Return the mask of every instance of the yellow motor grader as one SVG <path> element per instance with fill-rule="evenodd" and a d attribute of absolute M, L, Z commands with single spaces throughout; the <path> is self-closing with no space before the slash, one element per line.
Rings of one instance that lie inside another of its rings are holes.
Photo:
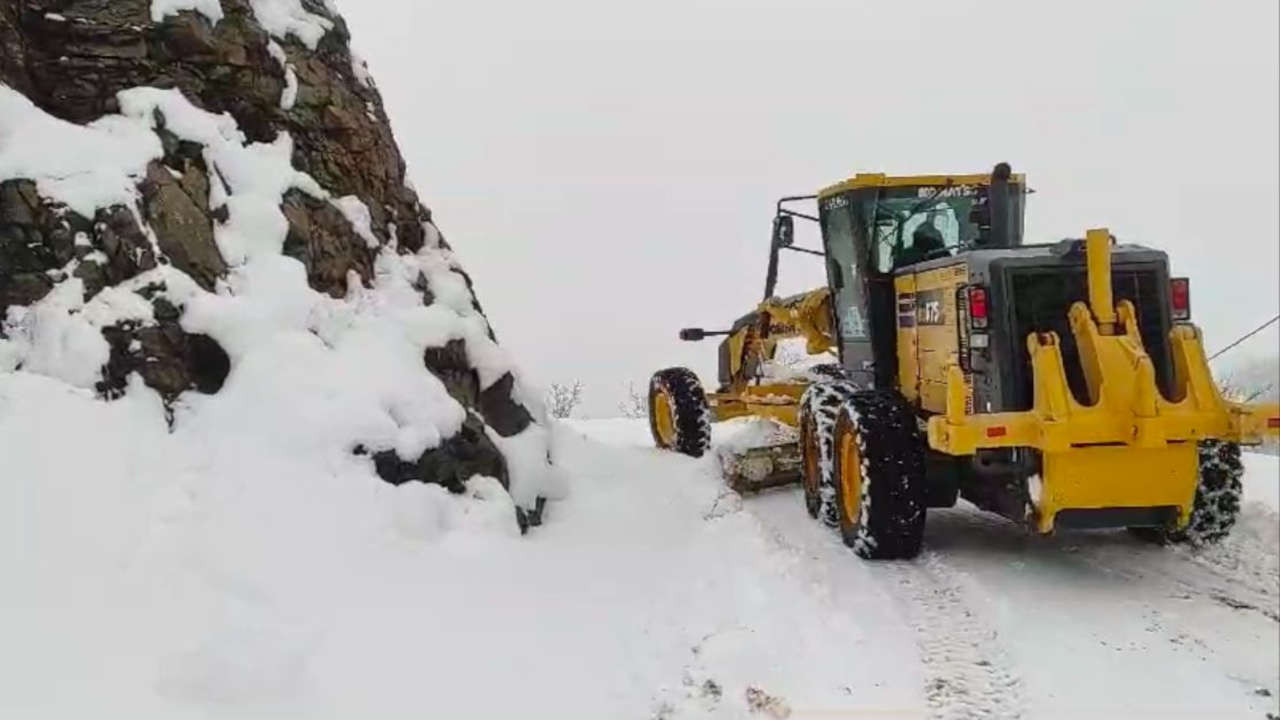
<path fill-rule="evenodd" d="M 776 206 L 763 303 L 725 330 L 684 329 L 680 338 L 693 341 L 720 334 L 718 389 L 708 394 L 693 371 L 673 367 L 654 374 L 649 390 L 650 424 L 657 446 L 699 457 L 710 448 L 711 422 L 740 417 L 765 417 L 794 430 L 794 441 L 748 450 L 729 459 L 725 468 L 734 489 L 749 490 L 801 480 L 809 514 L 839 529 L 845 543 L 868 559 L 908 558 L 919 553 L 927 507 L 951 507 L 959 498 L 1048 534 L 1058 528 L 1126 527 L 1157 541 L 1213 542 L 1228 534 L 1240 508 L 1240 448 L 1280 433 L 1280 407 L 1239 405 L 1221 396 L 1209 371 L 1199 330 L 1190 323 L 1190 281 L 1169 276 L 1167 255 L 1155 249 L 1119 242 L 1104 228 L 1053 244 L 1023 244 L 1026 179 L 1002 162 L 989 174 L 896 177 L 862 173 L 812 195 L 781 198 Z M 827 286 L 788 298 L 775 297 L 779 260 L 783 250 L 819 255 L 826 262 Z M 810 354 L 833 353 L 840 362 L 782 378 L 769 370 L 781 341 L 801 338 Z M 822 250 L 795 246 L 795 221 L 816 222 L 821 228 Z M 816 212 L 796 207 L 800 202 L 816 203 Z"/>

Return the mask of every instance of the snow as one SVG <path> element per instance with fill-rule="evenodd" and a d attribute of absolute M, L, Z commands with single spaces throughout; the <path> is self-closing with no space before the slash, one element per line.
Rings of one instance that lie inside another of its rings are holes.
<path fill-rule="evenodd" d="M 41 195 L 63 203 L 82 216 L 92 217 L 97 208 L 120 204 L 132 207 L 139 196 L 136 185 L 145 174 L 147 163 L 163 155 L 159 138 L 143 124 L 118 116 L 108 116 L 86 126 L 69 123 L 42 112 L 20 93 L 0 83 L 0 181 L 13 178 L 34 179 Z"/>
<path fill-rule="evenodd" d="M 645 420 L 578 421 L 551 429 L 551 450 L 572 492 L 548 507 L 543 525 L 521 538 L 511 526 L 512 500 L 492 478 L 473 477 L 463 497 L 417 482 L 394 488 L 373 477 L 367 458 L 325 450 L 334 407 L 323 401 L 282 418 L 275 410 L 232 433 L 220 418 L 246 423 L 250 395 L 270 391 L 257 378 L 304 383 L 272 369 L 316 361 L 281 346 L 217 396 L 192 398 L 169 432 L 153 393 L 137 385 L 111 405 L 54 380 L 23 371 L 0 376 L 0 428 L 8 463 L 0 487 L 11 517 L 0 539 L 0 576 L 7 580 L 0 622 L 0 715 L 34 718 L 105 714 L 135 717 L 547 717 L 768 718 L 766 706 L 793 717 L 1055 717 L 1156 715 L 1258 717 L 1277 708 L 1277 623 L 1265 614 L 1278 594 L 1203 553 L 1143 545 L 1121 532 L 1074 533 L 1042 540 L 967 507 L 931 513 L 924 556 L 913 563 L 861 562 L 805 513 L 797 488 L 740 498 L 723 487 L 713 458 L 692 459 L 652 449 Z M 1275 522 L 1276 458 L 1247 455 L 1248 502 L 1265 516 L 1245 516 L 1235 536 L 1249 552 L 1275 557 L 1276 548 L 1254 544 L 1251 533 Z M 284 391 L 252 405 L 267 410 L 301 397 Z M 759 427 L 717 428 L 718 444 Z M 304 422 L 324 436 L 311 442 L 287 425 Z"/>
<path fill-rule="evenodd" d="M 281 101 L 281 108 L 285 110 L 292 110 L 296 103 L 299 89 L 299 85 L 296 72 L 291 64 L 285 67 L 286 87 L 282 92 Z"/>
<path fill-rule="evenodd" d="M 1256 505 L 1261 509 L 1268 510 L 1273 513 L 1280 512 L 1280 456 L 1249 452 L 1244 452 L 1243 457 L 1245 472 L 1243 498 L 1246 505 Z"/>
<path fill-rule="evenodd" d="M 748 449 L 796 442 L 798 438 L 797 432 L 788 426 L 764 418 L 741 418 L 713 424 L 713 440 L 718 449 L 724 453 L 740 453 Z"/>
<path fill-rule="evenodd" d="M 371 214 L 366 204 L 356 196 L 345 196 L 339 198 L 335 198 L 330 201 L 344 216 L 351 224 L 358 236 L 362 238 L 370 248 L 377 248 L 380 242 L 372 231 L 372 219 Z"/>
<path fill-rule="evenodd" d="M 150 127 L 158 111 L 163 116 L 166 129 L 184 139 L 205 145 L 206 162 L 216 170 L 210 201 L 212 208 L 228 206 L 230 220 L 215 227 L 215 238 L 225 260 L 233 267 L 243 266 L 254 258 L 279 258 L 289 224 L 279 206 L 284 194 L 295 189 L 317 198 L 328 199 L 329 195 L 308 175 L 292 167 L 293 142 L 288 133 L 282 131 L 272 143 L 247 143 L 230 114 L 214 115 L 195 107 L 177 89 L 135 88 L 118 94 L 123 115 Z"/>
<path fill-rule="evenodd" d="M 80 314 L 71 314 L 83 307 L 83 284 L 78 278 L 60 284 L 38 305 L 30 311 L 19 309 L 13 315 L 16 340 L 20 347 L 28 337 L 36 337 L 23 354 L 24 365 L 29 371 L 62 379 L 70 385 L 91 389 L 99 378 L 99 370 L 108 360 L 109 348 L 98 327 L 93 326 Z"/>
<path fill-rule="evenodd" d="M 183 10 L 194 10 L 208 19 L 211 24 L 215 25 L 223 19 L 224 13 L 219 0 L 151 0 L 151 12 L 152 22 L 161 23 L 167 16 L 174 15 Z"/>
<path fill-rule="evenodd" d="M 288 63 L 287 56 L 281 46 L 272 39 L 268 44 L 268 52 L 280 65 L 285 75 L 286 86 L 282 93 L 280 105 L 283 110 L 291 110 L 296 104 L 299 86 L 296 72 L 292 64 Z"/>
<path fill-rule="evenodd" d="M 320 15 L 306 11 L 299 0 L 250 0 L 251 6 L 260 25 L 275 38 L 283 40 L 290 36 L 295 37 L 311 50 L 315 50 L 326 33 L 334 27 L 334 22 Z"/>
<path fill-rule="evenodd" d="M 367 62 L 359 55 L 355 51 L 351 51 L 351 55 L 353 75 L 360 84 L 372 90 L 375 86 L 372 75 L 369 70 Z"/>

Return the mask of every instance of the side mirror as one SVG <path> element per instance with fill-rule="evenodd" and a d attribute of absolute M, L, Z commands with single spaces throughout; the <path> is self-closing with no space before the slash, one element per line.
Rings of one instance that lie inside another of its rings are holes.
<path fill-rule="evenodd" d="M 777 248 L 782 248 L 791 247 L 794 242 L 794 226 L 793 217 L 786 215 L 779 215 L 774 218 L 773 224 L 772 239 L 773 246 Z"/>
<path fill-rule="evenodd" d="M 702 341 L 706 336 L 706 331 L 700 328 L 687 328 L 679 330 L 679 338 L 683 341 Z"/>

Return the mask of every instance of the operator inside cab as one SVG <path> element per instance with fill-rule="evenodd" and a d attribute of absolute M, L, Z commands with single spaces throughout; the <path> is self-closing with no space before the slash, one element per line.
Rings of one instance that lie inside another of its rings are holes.
<path fill-rule="evenodd" d="M 942 233 L 938 228 L 932 215 L 914 229 L 911 236 L 912 241 L 909 247 L 899 249 L 896 255 L 894 264 L 895 268 L 911 265 L 929 259 L 940 257 L 949 252 Z"/>

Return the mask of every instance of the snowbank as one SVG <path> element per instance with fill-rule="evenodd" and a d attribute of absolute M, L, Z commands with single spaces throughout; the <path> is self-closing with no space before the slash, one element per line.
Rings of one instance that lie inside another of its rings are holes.
<path fill-rule="evenodd" d="M 4 437 L 4 496 L 10 519 L 0 539 L 0 569 L 6 590 L 0 630 L 7 642 L 0 654 L 0 715 L 60 717 L 81 715 L 87 698 L 95 708 L 169 718 L 204 707 L 253 708 L 317 690 L 309 685 L 313 656 L 321 651 L 334 615 L 394 598 L 401 582 L 426 587 L 443 575 L 431 570 L 433 556 L 486 554 L 493 543 L 519 545 L 511 498 L 493 478 L 473 477 L 463 497 L 418 482 L 394 488 L 374 476 L 364 459 L 319 447 L 328 439 L 321 407 L 294 409 L 320 425 L 310 447 L 299 447 L 304 435 L 271 426 L 280 420 L 271 414 L 230 433 L 224 419 L 248 420 L 238 409 L 248 398 L 237 390 L 183 411 L 193 417 L 169 432 L 158 395 L 137 383 L 120 402 L 106 403 L 53 379 L 23 372 L 0 376 L 0 437 Z M 273 398 L 259 398 L 258 407 L 274 407 Z"/>

